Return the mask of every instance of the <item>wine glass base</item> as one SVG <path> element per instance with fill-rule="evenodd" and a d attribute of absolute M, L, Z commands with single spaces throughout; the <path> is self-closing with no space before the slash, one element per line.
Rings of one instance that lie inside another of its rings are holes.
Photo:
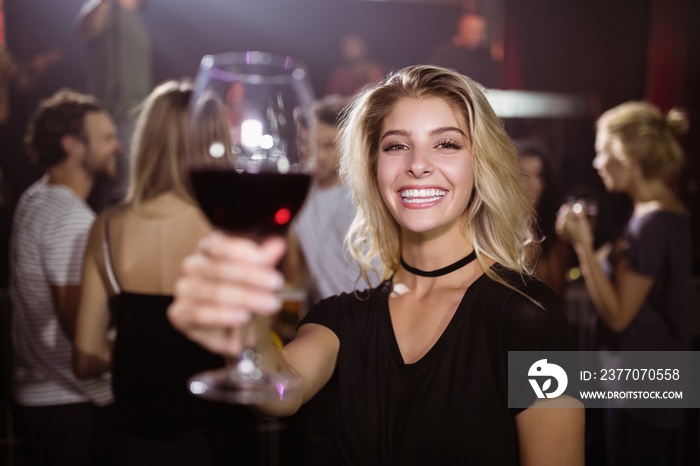
<path fill-rule="evenodd" d="M 219 369 L 201 373 L 194 376 L 188 381 L 188 386 L 191 393 L 206 399 L 233 404 L 252 405 L 282 401 L 294 390 L 299 387 L 295 377 L 290 374 L 278 373 L 266 373 L 257 378 L 253 378 L 248 374 L 242 374 L 234 370 Z"/>

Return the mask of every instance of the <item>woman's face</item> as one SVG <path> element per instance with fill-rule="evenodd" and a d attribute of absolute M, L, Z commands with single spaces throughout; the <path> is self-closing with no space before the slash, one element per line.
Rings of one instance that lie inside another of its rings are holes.
<path fill-rule="evenodd" d="M 606 130 L 599 130 L 596 135 L 596 143 L 595 141 L 596 155 L 592 164 L 609 192 L 625 192 L 630 185 L 631 179 L 630 160 L 624 156 L 619 149 L 613 143 L 613 139 Z"/>
<path fill-rule="evenodd" d="M 533 208 L 537 206 L 541 197 L 545 186 L 543 169 L 544 168 L 542 159 L 539 156 L 523 153 L 518 162 L 521 175 L 521 184 L 528 200 Z"/>
<path fill-rule="evenodd" d="M 384 203 L 403 230 L 421 234 L 440 232 L 462 227 L 474 183 L 473 167 L 474 161 L 467 135 L 468 131 L 464 119 L 441 98 L 405 98 L 398 101 L 383 123 L 380 136 L 377 172 L 378 184 Z"/>

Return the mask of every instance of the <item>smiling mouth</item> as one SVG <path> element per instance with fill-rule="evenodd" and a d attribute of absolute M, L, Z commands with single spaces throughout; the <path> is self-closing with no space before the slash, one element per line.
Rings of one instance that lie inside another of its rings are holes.
<path fill-rule="evenodd" d="M 448 192 L 440 189 L 429 188 L 431 189 L 407 189 L 400 192 L 400 195 L 405 203 L 423 203 L 432 202 L 440 199 Z"/>

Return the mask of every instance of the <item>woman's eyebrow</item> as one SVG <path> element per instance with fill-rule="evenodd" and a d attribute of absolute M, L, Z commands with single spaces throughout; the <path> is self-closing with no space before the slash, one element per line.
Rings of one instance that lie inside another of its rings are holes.
<path fill-rule="evenodd" d="M 459 133 L 466 138 L 466 133 L 465 135 L 464 131 L 457 127 L 440 127 L 430 131 L 431 136 L 432 135 L 441 134 L 447 132 L 457 132 Z"/>
<path fill-rule="evenodd" d="M 430 131 L 430 135 L 442 134 L 446 132 L 457 132 L 466 138 L 467 137 L 463 130 L 457 127 L 439 127 Z M 388 136 L 396 135 L 408 137 L 412 134 L 409 131 L 400 129 L 386 131 L 381 137 L 380 140 L 382 140 Z"/>
<path fill-rule="evenodd" d="M 395 130 L 391 130 L 387 131 L 381 136 L 380 140 L 382 140 L 388 136 L 398 135 L 401 136 L 408 137 L 412 134 L 410 132 L 406 130 L 397 129 Z"/>

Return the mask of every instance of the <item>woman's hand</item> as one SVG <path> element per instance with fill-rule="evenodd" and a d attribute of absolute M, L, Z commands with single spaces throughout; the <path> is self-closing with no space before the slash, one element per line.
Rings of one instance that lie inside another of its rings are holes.
<path fill-rule="evenodd" d="M 574 246 L 581 245 L 587 245 L 592 246 L 593 242 L 593 234 L 591 226 L 587 218 L 585 205 L 581 202 L 563 204 L 558 211 L 555 226 L 556 231 L 559 236 L 570 243 Z"/>
<path fill-rule="evenodd" d="M 168 308 L 168 317 L 173 325 L 191 339 L 211 351 L 228 356 L 236 356 L 248 342 L 243 342 L 239 329 L 256 316 L 269 316 L 279 311 L 283 305 L 277 293 L 284 287 L 284 278 L 276 267 L 284 255 L 286 247 L 283 238 L 274 237 L 258 243 L 246 238 L 230 236 L 214 231 L 202 240 L 196 253 L 185 259 L 182 268 L 182 277 L 176 282 L 174 303 Z"/>

